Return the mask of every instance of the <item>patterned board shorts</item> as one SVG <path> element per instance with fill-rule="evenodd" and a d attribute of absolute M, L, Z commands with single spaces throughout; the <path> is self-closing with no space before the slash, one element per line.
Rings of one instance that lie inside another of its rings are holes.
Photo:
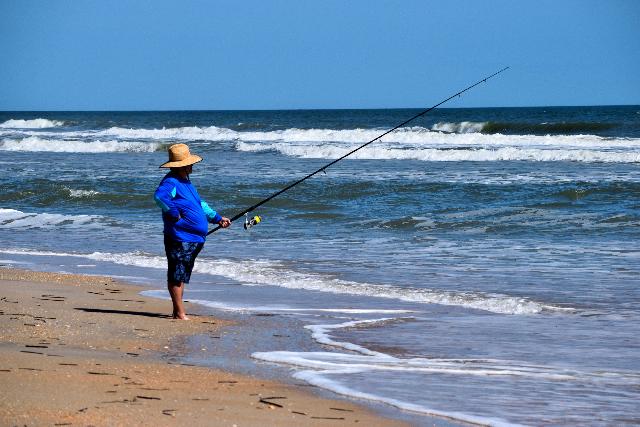
<path fill-rule="evenodd" d="M 164 242 L 168 265 L 167 278 L 168 282 L 178 282 L 189 283 L 191 274 L 196 258 L 203 247 L 205 243 L 185 242 L 175 241 L 169 238 L 165 237 Z"/>

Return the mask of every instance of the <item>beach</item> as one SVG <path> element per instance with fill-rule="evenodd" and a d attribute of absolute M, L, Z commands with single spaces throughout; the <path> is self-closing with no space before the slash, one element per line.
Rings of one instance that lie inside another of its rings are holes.
<path fill-rule="evenodd" d="M 640 0 L 543 2 L 472 1 L 394 2 L 202 2 L 43 2 L 0 0 L 0 276 L 0 425 L 46 425 L 401 425 L 449 427 L 488 426 L 640 426 L 640 75 Z M 172 319 L 185 316 L 178 300 L 187 302 L 188 324 Z"/>
<path fill-rule="evenodd" d="M 132 333 L 133 343 L 116 345 L 132 363 L 154 353 L 166 365 L 186 364 L 293 385 L 325 398 L 351 399 L 382 415 L 419 425 L 436 423 L 506 425 L 633 425 L 638 423 L 640 307 L 640 106 L 579 106 L 575 107 L 473 108 L 437 109 L 328 168 L 251 212 L 262 217 L 262 222 L 245 231 L 242 218 L 208 236 L 184 295 L 191 313 L 214 318 L 215 324 L 176 325 L 171 319 L 107 312 L 71 310 L 88 332 L 108 323 L 154 322 L 162 326 L 155 333 L 115 329 L 100 335 L 124 337 Z M 167 147 L 182 142 L 204 160 L 194 165 L 190 178 L 202 200 L 222 215 L 230 218 L 418 113 L 413 109 L 213 111 L 0 112 L 0 189 L 0 266 L 41 272 L 104 276 L 137 286 L 128 296 L 98 288 L 77 293 L 91 299 L 71 307 L 169 313 L 162 215 L 152 196 L 166 171 L 157 167 L 167 161 Z M 50 339 L 47 349 L 23 347 L 38 344 L 39 337 L 14 349 L 46 353 L 19 355 L 58 363 L 44 351 L 59 347 Z M 46 301 L 55 290 L 38 290 L 29 301 L 63 307 L 65 301 Z M 135 397 L 141 393 L 97 401 L 134 399 L 146 405 L 168 403 L 167 390 L 160 401 Z M 11 321 L 29 332 L 40 328 L 27 316 Z M 31 365 L 11 365 L 9 375 L 29 375 Z M 315 412 L 301 409 L 307 415 L 331 417 L 340 411 Z M 13 314 L 16 305 L 3 302 L 2 311 Z"/>
<path fill-rule="evenodd" d="M 216 337 L 224 333 L 230 322 L 208 316 L 193 314 L 194 305 L 186 304 L 191 321 L 176 321 L 167 316 L 170 305 L 165 301 L 138 295 L 141 288 L 108 277 L 37 272 L 3 268 L 0 272 L 0 373 L 3 382 L 0 397 L 0 425 L 217 425 L 224 426 L 307 425 L 316 426 L 339 425 L 399 426 L 403 423 L 385 418 L 350 402 L 321 398 L 308 391 L 309 387 L 289 385 L 214 369 L 167 361 L 166 357 L 179 337 L 200 334 Z"/>

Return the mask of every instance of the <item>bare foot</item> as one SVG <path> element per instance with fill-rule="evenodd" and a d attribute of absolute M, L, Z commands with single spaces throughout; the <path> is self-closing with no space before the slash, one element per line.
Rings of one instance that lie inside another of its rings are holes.
<path fill-rule="evenodd" d="M 190 320 L 188 316 L 187 318 L 187 315 L 183 313 L 174 313 L 173 315 L 173 319 L 182 320 Z"/>

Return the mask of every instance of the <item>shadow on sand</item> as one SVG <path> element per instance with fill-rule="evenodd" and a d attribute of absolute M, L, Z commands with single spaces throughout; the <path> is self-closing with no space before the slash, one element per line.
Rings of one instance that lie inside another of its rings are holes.
<path fill-rule="evenodd" d="M 147 317 L 162 318 L 171 318 L 170 315 L 148 312 L 142 311 L 118 310 L 110 309 L 86 308 L 74 308 L 77 310 L 92 313 L 119 314 L 141 316 Z"/>

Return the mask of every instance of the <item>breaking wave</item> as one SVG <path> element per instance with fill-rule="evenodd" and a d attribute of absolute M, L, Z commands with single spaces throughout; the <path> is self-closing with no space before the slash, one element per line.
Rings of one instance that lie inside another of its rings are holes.
<path fill-rule="evenodd" d="M 640 152 L 618 152 L 578 149 L 573 150 L 506 147 L 493 149 L 479 148 L 424 148 L 408 149 L 384 147 L 369 147 L 352 155 L 351 159 L 366 159 L 381 160 L 385 159 L 431 161 L 441 162 L 446 161 L 548 161 L 600 162 L 619 163 L 635 163 L 640 162 Z M 235 147 L 240 151 L 275 151 L 288 156 L 304 158 L 336 159 L 348 153 L 353 148 L 343 147 L 338 147 L 326 144 L 320 145 L 295 145 L 283 143 L 261 144 L 253 144 L 238 142 Z"/>
<path fill-rule="evenodd" d="M 629 163 L 640 163 L 640 138 L 612 138 L 593 135 L 518 135 L 486 132 L 488 126 L 493 126 L 492 122 L 460 122 L 456 123 L 438 123 L 431 129 L 417 126 L 399 129 L 351 156 L 356 159 L 388 159 L 434 161 L 555 161 Z M 7 137 L 0 141 L 0 151 L 38 151 L 92 153 L 121 152 L 152 152 L 161 150 L 165 144 L 182 141 L 193 142 L 232 142 L 238 151 L 251 152 L 273 151 L 291 157 L 336 159 L 364 143 L 378 138 L 385 129 L 335 129 L 317 128 L 305 129 L 293 128 L 265 131 L 239 131 L 216 126 L 198 127 L 194 126 L 156 129 L 132 129 L 117 127 L 96 131 L 53 132 L 32 130 L 4 133 Z"/>
<path fill-rule="evenodd" d="M 375 143 L 377 147 L 381 144 L 394 148 L 451 148 L 478 147 L 482 148 L 504 146 L 573 148 L 602 149 L 640 149 L 640 139 L 634 138 L 607 138 L 591 135 L 559 135 L 555 136 L 547 135 L 543 136 L 529 135 L 486 135 L 478 133 L 462 134 L 450 134 L 435 132 L 422 128 L 407 128 L 390 134 Z M 237 142 L 270 144 L 271 143 L 291 143 L 311 147 L 329 143 L 333 146 L 344 144 L 345 148 L 351 149 L 380 135 L 381 130 L 367 130 L 359 129 L 335 131 L 326 129 L 311 129 L 305 130 L 289 129 L 285 131 L 238 133 Z"/>
<path fill-rule="evenodd" d="M 596 133 L 614 129 L 617 125 L 613 123 L 583 122 L 548 122 L 538 123 L 516 122 L 472 122 L 465 121 L 461 122 L 440 122 L 433 125 L 431 129 L 435 131 L 454 133 L 474 133 L 495 134 L 499 133 L 506 134 L 531 134 L 535 135 L 554 134 L 558 135 L 566 134 Z"/>
<path fill-rule="evenodd" d="M 45 137 L 74 140 L 82 139 L 176 141 L 176 140 L 207 141 L 258 142 L 262 143 L 279 142 L 302 143 L 328 143 L 361 144 L 376 138 L 388 129 L 381 128 L 367 128 L 341 129 L 311 128 L 307 129 L 291 128 L 281 130 L 257 131 L 240 131 L 222 127 L 211 126 L 209 127 L 185 127 L 154 129 L 129 128 L 115 127 L 98 131 L 69 131 L 65 132 L 27 131 L 20 132 L 25 136 Z M 594 135 L 537 135 L 533 134 L 511 135 L 496 133 L 489 135 L 477 132 L 492 124 L 488 122 L 461 122 L 459 123 L 438 123 L 431 129 L 418 126 L 401 128 L 383 137 L 379 142 L 385 143 L 404 144 L 412 146 L 486 145 L 509 145 L 548 146 L 553 145 L 590 148 L 597 147 L 619 148 L 629 147 L 640 148 L 640 138 L 611 138 Z"/>
<path fill-rule="evenodd" d="M 64 125 L 64 121 L 52 120 L 39 118 L 37 119 L 26 120 L 20 119 L 11 119 L 4 122 L 0 124 L 0 128 L 15 129 L 36 129 L 49 128 L 56 127 Z"/>
<path fill-rule="evenodd" d="M 80 227 L 85 228 L 90 225 L 95 225 L 104 218 L 96 215 L 68 215 L 48 213 L 28 213 L 12 209 L 4 209 L 0 208 L 0 229 L 32 229 L 47 228 L 70 227 Z"/>
<path fill-rule="evenodd" d="M 45 139 L 35 136 L 31 136 L 23 139 L 3 139 L 0 143 L 0 150 L 5 151 L 46 152 L 96 153 L 127 152 L 153 152 L 160 149 L 161 143 L 156 143 L 112 140 L 110 141 L 89 141 L 67 140 Z"/>
<path fill-rule="evenodd" d="M 100 194 L 100 192 L 94 190 L 90 190 L 74 189 L 68 187 L 64 187 L 64 190 L 68 192 L 69 196 L 69 197 L 74 198 L 93 198 L 92 197 Z"/>
<path fill-rule="evenodd" d="M 470 133 L 481 132 L 487 123 L 485 122 L 471 122 L 465 121 L 463 122 L 456 122 L 452 123 L 446 122 L 440 122 L 433 125 L 431 129 L 435 131 L 447 132 L 452 133 Z"/>
<path fill-rule="evenodd" d="M 261 142 L 268 141 L 295 142 L 342 142 L 363 143 L 377 137 L 388 129 L 384 128 L 364 128 L 342 129 L 314 128 L 291 128 L 279 130 L 243 130 L 212 126 L 207 127 L 187 127 L 152 129 L 133 129 L 114 127 L 93 133 L 81 132 L 72 132 L 71 135 L 84 136 L 93 135 L 113 138 L 140 139 L 227 141 Z M 606 124 L 580 123 L 553 123 L 533 124 L 519 123 L 473 122 L 442 122 L 434 124 L 430 129 L 419 126 L 401 128 L 384 137 L 381 141 L 407 143 L 427 143 L 437 139 L 456 136 L 447 133 L 461 135 L 479 134 L 478 137 L 503 136 L 511 138 L 546 137 L 553 139 L 558 137 L 560 141 L 572 140 L 577 137 L 578 142 L 601 143 L 605 141 L 621 142 L 629 138 L 612 139 L 590 134 L 591 131 L 603 130 Z M 579 130 L 583 133 L 578 135 Z"/>
<path fill-rule="evenodd" d="M 157 129 L 132 129 L 117 127 L 113 127 L 99 132 L 95 135 L 101 135 L 127 139 L 142 139 L 165 140 L 197 140 L 220 141 L 231 140 L 236 139 L 239 132 L 234 131 L 230 129 L 213 126 L 207 127 L 197 127 L 192 127 L 167 128 Z"/>
<path fill-rule="evenodd" d="M 200 273 L 226 277 L 250 286 L 276 286 L 289 289 L 296 289 L 329 293 L 393 299 L 407 302 L 453 306 L 458 306 L 500 314 L 531 315 L 546 312 L 555 312 L 574 313 L 574 309 L 541 303 L 522 297 L 515 297 L 506 295 L 469 292 L 457 292 L 355 282 L 338 279 L 328 275 L 294 271 L 277 261 L 259 260 L 232 260 L 199 258 L 193 270 Z M 166 269 L 166 261 L 164 257 L 147 255 L 139 253 L 110 253 L 96 252 L 89 254 L 64 254 L 23 251 L 0 250 L 1 253 L 13 253 L 56 256 L 74 256 L 124 265 L 160 269 Z"/>

